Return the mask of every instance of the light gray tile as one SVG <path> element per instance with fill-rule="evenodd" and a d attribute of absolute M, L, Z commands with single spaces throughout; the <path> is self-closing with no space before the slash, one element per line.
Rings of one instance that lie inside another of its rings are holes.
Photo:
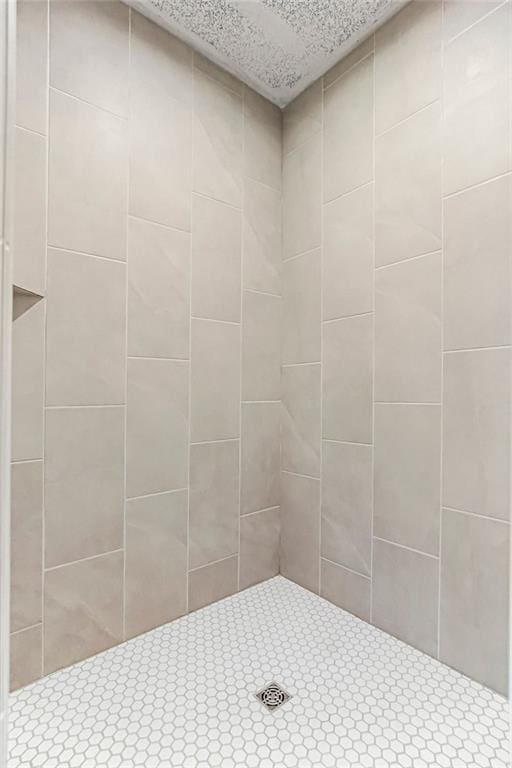
<path fill-rule="evenodd" d="M 506 695 L 507 691 L 509 560 L 509 527 L 503 523 L 444 509 L 443 513 L 442 534 L 440 659 L 473 679 Z"/>
<path fill-rule="evenodd" d="M 323 195 L 324 201 L 329 201 L 371 180 L 373 175 L 373 56 L 361 61 L 324 92 L 324 132 Z"/>
<path fill-rule="evenodd" d="M 237 591 L 238 585 L 238 555 L 226 559 L 189 572 L 189 611 L 193 611 L 229 596 Z"/>
<path fill-rule="evenodd" d="M 42 615 L 42 545 L 43 523 L 43 461 L 12 464 L 11 475 L 11 508 L 10 551 L 11 558 L 10 613 L 10 628 L 11 632 L 33 625 L 41 621 Z"/>
<path fill-rule="evenodd" d="M 245 87 L 243 83 L 224 69 L 212 62 L 212 61 L 196 51 L 194 51 L 194 67 L 218 82 L 241 96 Z"/>
<path fill-rule="evenodd" d="M 234 438 L 240 437 L 240 329 L 239 325 L 203 320 L 192 320 L 191 371 L 191 438 L 193 442 Z"/>
<path fill-rule="evenodd" d="M 90 559 L 69 564 L 46 572 L 44 591 L 44 653 L 43 672 L 47 674 L 100 652 L 120 642 L 123 638 L 123 552 L 115 552 Z"/>
<path fill-rule="evenodd" d="M 127 434 L 126 481 L 128 497 L 135 497 L 151 493 L 180 489 L 187 485 L 188 443 L 188 390 L 189 366 L 188 362 L 150 359 L 129 359 L 127 385 Z"/>
<path fill-rule="evenodd" d="M 115 550 L 123 546 L 124 470 L 124 407 L 47 409 L 45 428 L 45 567 L 50 567 Z"/>
<path fill-rule="evenodd" d="M 370 579 L 353 572 L 327 560 L 321 559 L 321 596 L 343 609 L 368 622 L 370 621 L 371 587 Z"/>
<path fill-rule="evenodd" d="M 373 315 L 366 315 L 323 324 L 323 438 L 353 442 L 368 443 L 372 442 L 372 378 L 373 336 Z"/>
<path fill-rule="evenodd" d="M 194 317 L 199 317 L 236 322 L 240 322 L 241 282 L 241 212 L 230 206 L 194 194 L 193 199 L 192 275 L 192 313 Z"/>
<path fill-rule="evenodd" d="M 319 79 L 305 90 L 292 102 L 286 108 L 283 112 L 283 154 L 288 154 L 322 129 L 322 80 Z"/>
<path fill-rule="evenodd" d="M 183 490 L 128 501 L 126 507 L 126 552 L 125 615 L 126 637 L 131 637 L 173 620 L 186 612 L 187 574 L 187 491 Z"/>
<path fill-rule="evenodd" d="M 258 182 L 245 178 L 244 183 L 243 232 L 243 287 L 277 294 L 281 294 L 281 197 L 280 193 Z"/>
<path fill-rule="evenodd" d="M 281 126 L 282 120 L 281 109 L 246 86 L 244 93 L 244 170 L 246 176 L 260 181 L 278 191 L 281 187 Z"/>
<path fill-rule="evenodd" d="M 242 517 L 240 521 L 240 589 L 244 589 L 260 582 L 276 576 L 279 572 L 279 546 L 280 524 L 280 511 L 278 507 L 273 509 L 269 509 Z"/>
<path fill-rule="evenodd" d="M 436 102 L 376 139 L 375 196 L 375 209 L 376 265 L 380 266 L 438 250 L 441 246 L 441 158 L 440 135 L 440 105 Z"/>
<path fill-rule="evenodd" d="M 285 262 L 283 266 L 283 364 L 320 361 L 321 331 L 321 251 L 317 249 Z"/>
<path fill-rule="evenodd" d="M 376 272 L 375 293 L 375 400 L 387 402 L 441 402 L 441 351 L 442 259 L 439 253 L 397 264 Z"/>
<path fill-rule="evenodd" d="M 283 469 L 317 477 L 320 475 L 321 428 L 321 364 L 285 367 L 282 371 L 282 408 L 281 431 L 281 463 Z"/>
<path fill-rule="evenodd" d="M 443 470 L 443 505 L 502 519 L 509 518 L 510 484 L 510 351 L 505 349 L 483 351 L 448 353 L 444 356 Z"/>
<path fill-rule="evenodd" d="M 189 353 L 190 291 L 190 234 L 137 219 L 129 218 L 128 226 L 128 354 L 154 357 L 187 358 Z"/>
<path fill-rule="evenodd" d="M 511 266 L 512 238 L 511 217 L 512 182 L 510 177 L 504 177 L 490 183 L 451 197 L 445 201 L 444 233 L 445 241 L 444 276 L 444 345 L 446 349 L 456 349 L 508 345 L 511 340 L 511 319 L 509 281 Z"/>
<path fill-rule="evenodd" d="M 320 246 L 321 239 L 321 136 L 318 132 L 293 152 L 283 159 L 283 258 L 288 258 Z"/>
<path fill-rule="evenodd" d="M 377 31 L 375 37 L 375 104 L 376 132 L 380 133 L 438 98 L 441 90 L 441 43 L 442 3 L 437 0 L 417 0 L 410 3 Z"/>
<path fill-rule="evenodd" d="M 50 249 L 48 255 L 46 362 L 46 405 L 118 404 L 124 402 L 125 380 L 125 322 L 126 288 L 125 265 L 109 260 L 95 258 L 75 253 Z"/>
<path fill-rule="evenodd" d="M 501 4 L 501 0 L 472 0 L 470 3 L 465 0 L 444 0 L 443 19 L 443 35 L 446 42 L 477 22 L 483 16 L 491 12 Z"/>
<path fill-rule="evenodd" d="M 323 207 L 323 319 L 332 319 L 372 311 L 373 305 L 373 185 L 369 184 L 328 204 Z"/>
<path fill-rule="evenodd" d="M 48 72 L 48 9 L 49 3 L 45 0 L 38 2 L 31 0 L 19 0 L 16 4 L 16 93 L 15 100 L 16 124 L 44 134 L 47 130 L 47 94 Z"/>
<path fill-rule="evenodd" d="M 44 385 L 44 362 L 45 352 L 44 345 L 45 303 L 40 301 L 14 320 L 12 327 L 12 400 L 11 404 L 12 424 L 12 433 L 11 454 L 12 460 L 25 460 L 43 457 Z"/>
<path fill-rule="evenodd" d="M 378 627 L 431 656 L 437 656 L 438 596 L 438 560 L 434 558 L 374 538 L 373 556 L 373 621 Z"/>
<path fill-rule="evenodd" d="M 189 521 L 189 568 L 195 568 L 237 553 L 239 533 L 239 440 L 199 444 L 190 446 L 190 498 Z"/>
<path fill-rule="evenodd" d="M 52 0 L 50 4 L 51 24 L 50 51 L 50 85 L 122 116 L 127 116 L 128 110 L 129 23 L 129 9 L 121 3 L 102 0 L 71 2 L 64 0 Z"/>
<path fill-rule="evenodd" d="M 42 677 L 42 626 L 38 625 L 10 635 L 10 690 L 13 691 L 29 684 Z"/>
<path fill-rule="evenodd" d="M 49 188 L 48 213 L 48 241 L 50 245 L 122 260 L 126 259 L 127 163 L 127 130 L 126 121 L 95 107 L 51 89 L 50 95 Z"/>
<path fill-rule="evenodd" d="M 371 571 L 372 501 L 372 446 L 324 442 L 322 449 L 322 505 L 321 528 L 321 555 L 329 560 L 365 575 L 369 575 Z"/>
<path fill-rule="evenodd" d="M 281 532 L 280 545 L 280 571 L 283 576 L 314 592 L 319 592 L 320 532 L 320 480 L 300 476 L 283 472 L 282 478 Z"/>
<path fill-rule="evenodd" d="M 353 50 L 345 56 L 324 75 L 323 80 L 323 84 L 324 88 L 328 88 L 340 77 L 360 61 L 374 51 L 374 35 L 372 34 L 367 39 L 362 42 Z"/>
<path fill-rule="evenodd" d="M 434 555 L 438 555 L 439 539 L 440 495 L 441 415 L 441 406 L 421 405 L 375 405 L 375 416 L 374 530 L 376 536 Z"/>
<path fill-rule="evenodd" d="M 242 409 L 241 506 L 241 515 L 279 505 L 280 479 L 279 474 L 280 452 L 280 403 L 243 403 Z"/>
<path fill-rule="evenodd" d="M 242 372 L 242 400 L 278 400 L 280 396 L 281 356 L 281 298 L 247 291 L 243 291 Z"/>

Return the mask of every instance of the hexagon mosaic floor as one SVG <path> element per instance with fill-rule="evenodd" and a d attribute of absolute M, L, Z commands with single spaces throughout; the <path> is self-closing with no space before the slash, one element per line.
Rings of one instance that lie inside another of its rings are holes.
<path fill-rule="evenodd" d="M 317 767 L 402 768 L 505 768 L 508 764 L 508 721 L 505 699 L 279 576 L 265 583 L 192 614 L 35 683 L 11 696 L 10 768 L 166 768 L 177 766 L 185 768 L 274 768 L 306 768 Z M 269 713 L 253 695 L 272 680 L 278 682 L 293 698 Z"/>

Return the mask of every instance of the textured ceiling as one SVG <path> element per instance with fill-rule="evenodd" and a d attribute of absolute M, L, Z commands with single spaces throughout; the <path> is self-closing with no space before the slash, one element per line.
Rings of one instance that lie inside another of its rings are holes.
<path fill-rule="evenodd" d="M 378 25 L 382 23 L 405 4 L 405 0 L 125 0 L 132 6 L 185 41 L 282 108 L 351 50 Z"/>

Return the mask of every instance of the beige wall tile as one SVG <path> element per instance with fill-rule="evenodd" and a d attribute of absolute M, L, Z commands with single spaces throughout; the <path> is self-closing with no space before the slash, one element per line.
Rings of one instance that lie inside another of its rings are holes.
<path fill-rule="evenodd" d="M 236 322 L 240 322 L 241 284 L 241 213 L 232 207 L 194 194 L 193 199 L 192 275 L 192 316 Z"/>
<path fill-rule="evenodd" d="M 279 297 L 244 291 L 243 296 L 242 357 L 242 400 L 276 400 L 280 399 L 281 355 L 281 301 Z"/>
<path fill-rule="evenodd" d="M 441 406 L 429 405 L 375 405 L 374 523 L 373 530 L 376 536 L 434 555 L 438 555 L 439 541 L 441 427 Z"/>
<path fill-rule="evenodd" d="M 128 315 L 127 320 L 128 354 L 154 357 L 187 358 L 189 353 L 190 281 L 190 234 L 133 218 L 128 219 Z"/>
<path fill-rule="evenodd" d="M 509 527 L 500 522 L 443 509 L 442 538 L 440 656 L 441 660 L 481 683 L 507 695 L 508 601 L 509 583 Z"/>
<path fill-rule="evenodd" d="M 438 559 L 379 540 L 374 538 L 373 555 L 373 599 L 372 618 L 375 625 L 413 646 L 432 656 L 437 656 L 438 596 Z"/>
<path fill-rule="evenodd" d="M 321 596 L 343 609 L 368 622 L 370 621 L 371 588 L 370 579 L 326 560 L 321 559 Z"/>
<path fill-rule="evenodd" d="M 243 231 L 243 287 L 277 294 L 281 293 L 281 194 L 258 182 L 245 178 L 244 183 Z"/>
<path fill-rule="evenodd" d="M 380 266 L 437 250 L 441 247 L 441 162 L 440 139 L 440 105 L 436 102 L 379 137 L 375 143 L 375 229 L 376 265 Z"/>
<path fill-rule="evenodd" d="M 320 525 L 320 480 L 296 475 L 283 472 L 281 480 L 282 488 L 281 521 L 280 554 L 280 571 L 283 576 L 314 592 L 319 591 Z"/>
<path fill-rule="evenodd" d="M 59 250 L 49 249 L 48 254 L 46 364 L 46 405 L 118 404 L 124 402 L 125 380 L 125 320 L 126 288 L 125 265 L 111 261 Z"/>
<path fill-rule="evenodd" d="M 47 130 L 47 93 L 48 71 L 48 0 L 37 2 L 30 0 L 19 0 L 16 5 L 16 84 L 15 107 L 17 125 L 45 134 Z"/>
<path fill-rule="evenodd" d="M 451 193 L 500 174 L 511 168 L 510 119 L 509 109 L 510 45 L 509 29 L 511 8 L 507 2 L 503 7 L 455 39 L 445 47 L 444 62 L 444 193 Z"/>
<path fill-rule="evenodd" d="M 323 319 L 333 319 L 373 311 L 373 185 L 369 184 L 353 192 L 339 198 L 323 207 Z"/>
<path fill-rule="evenodd" d="M 229 556 L 238 552 L 239 522 L 239 440 L 230 440 L 222 442 L 197 444 L 190 446 L 190 497 L 189 520 L 189 568 L 195 568 Z"/>
<path fill-rule="evenodd" d="M 502 519 L 509 518 L 510 472 L 509 460 L 510 454 L 510 351 L 505 349 L 483 351 L 448 353 L 444 357 L 443 476 L 443 505 Z"/>
<path fill-rule="evenodd" d="M 387 402 L 441 402 L 441 358 L 442 258 L 439 252 L 376 271 L 375 287 L 375 400 Z"/>
<path fill-rule="evenodd" d="M 123 638 L 123 552 L 115 552 L 46 571 L 44 593 L 44 675 L 95 654 L 120 642 Z"/>
<path fill-rule="evenodd" d="M 231 557 L 189 572 L 189 611 L 193 611 L 229 596 L 238 590 L 238 555 Z"/>
<path fill-rule="evenodd" d="M 445 202 L 444 233 L 445 241 L 444 278 L 444 347 L 450 349 L 506 345 L 511 343 L 509 277 L 511 269 L 512 233 L 511 217 L 512 181 L 510 177 L 504 177 L 485 185 L 448 198 Z"/>
<path fill-rule="evenodd" d="M 242 408 L 241 500 L 240 513 L 244 514 L 279 505 L 280 483 L 279 469 L 280 455 L 280 403 L 243 403 Z"/>
<path fill-rule="evenodd" d="M 126 506 L 125 625 L 126 637 L 131 637 L 173 620 L 186 612 L 187 572 L 187 490 L 182 490 L 128 501 Z"/>
<path fill-rule="evenodd" d="M 321 134 L 316 134 L 283 159 L 283 258 L 288 258 L 321 246 Z"/>
<path fill-rule="evenodd" d="M 194 50 L 194 67 L 203 73 L 241 96 L 244 90 L 244 84 L 239 80 L 228 72 L 220 67 L 198 52 Z"/>
<path fill-rule="evenodd" d="M 121 3 L 106 1 L 69 2 L 65 0 L 51 0 L 50 6 L 51 20 L 50 57 L 50 85 L 121 116 L 127 116 L 128 110 L 129 23 L 129 9 Z"/>
<path fill-rule="evenodd" d="M 45 353 L 44 346 L 45 302 L 40 301 L 14 320 L 12 327 L 12 400 L 11 404 L 12 428 L 11 457 L 13 461 L 42 458 L 43 452 L 44 361 Z"/>
<path fill-rule="evenodd" d="M 11 573 L 10 632 L 16 631 L 40 622 L 42 617 L 42 543 L 43 521 L 43 461 L 13 463 L 11 470 Z"/>
<path fill-rule="evenodd" d="M 317 249 L 283 263 L 283 364 L 287 364 L 320 361 L 321 333 L 321 250 Z"/>
<path fill-rule="evenodd" d="M 321 364 L 284 367 L 282 371 L 282 405 L 281 428 L 281 465 L 284 470 L 320 477 L 321 429 Z"/>
<path fill-rule="evenodd" d="M 13 691 L 29 684 L 41 677 L 42 673 L 42 626 L 38 625 L 10 635 L 10 690 Z"/>
<path fill-rule="evenodd" d="M 347 567 L 367 576 L 371 573 L 372 499 L 372 446 L 336 443 L 323 441 L 322 450 L 322 504 L 321 527 L 321 555 L 329 560 Z"/>
<path fill-rule="evenodd" d="M 375 108 L 376 132 L 380 133 L 440 97 L 441 75 L 441 41 L 442 5 L 441 1 L 417 0 L 407 5 L 375 34 Z"/>
<path fill-rule="evenodd" d="M 446 42 L 477 22 L 483 16 L 491 12 L 501 4 L 501 0 L 472 0 L 470 3 L 465 0 L 444 0 L 443 17 L 443 35 Z"/>
<path fill-rule="evenodd" d="M 372 394 L 373 318 L 371 314 L 323 324 L 323 437 L 329 439 L 365 443 L 372 442 Z"/>
<path fill-rule="evenodd" d="M 280 508 L 274 508 L 241 517 L 240 523 L 240 589 L 244 589 L 279 574 L 279 546 L 280 524 Z"/>
<path fill-rule="evenodd" d="M 78 408 L 50 409 L 46 411 L 45 434 L 45 564 L 47 568 L 121 548 L 123 543 L 124 477 L 124 431 L 125 407 Z"/>
<path fill-rule="evenodd" d="M 191 371 L 191 442 L 226 439 L 240 437 L 240 329 L 239 325 L 203 320 L 192 320 Z"/>
<path fill-rule="evenodd" d="M 283 112 L 283 123 L 282 127 L 283 139 L 283 154 L 288 154 L 321 130 L 322 126 L 322 109 L 323 103 L 322 80 L 319 79 L 298 96 Z"/>
<path fill-rule="evenodd" d="M 48 215 L 48 241 L 50 245 L 121 260 L 126 259 L 127 163 L 127 130 L 125 121 L 109 113 L 56 91 L 51 90 L 50 96 L 49 186 Z"/>
<path fill-rule="evenodd" d="M 345 56 L 324 75 L 323 80 L 323 84 L 324 88 L 328 88 L 336 80 L 357 64 L 361 60 L 366 57 L 374 51 L 374 35 L 372 34 L 367 39 L 362 42 L 353 50 Z"/>
<path fill-rule="evenodd" d="M 127 395 L 127 433 L 126 480 L 127 496 L 131 498 L 151 493 L 181 489 L 187 485 L 188 468 L 188 392 L 189 364 L 185 361 L 176 361 L 132 358 L 128 360 Z"/>
<path fill-rule="evenodd" d="M 210 197 L 240 207 L 242 191 L 241 185 L 243 156 L 243 107 L 242 98 L 195 69 L 194 80 L 195 115 L 194 120 L 194 156 L 193 189 Z"/>
<path fill-rule="evenodd" d="M 46 169 L 46 138 L 17 127 L 15 140 L 16 144 L 14 175 L 14 195 L 13 208 L 14 214 L 13 237 L 13 284 L 36 293 L 43 294 L 45 289 L 46 215 L 46 192 L 47 188 Z"/>
<path fill-rule="evenodd" d="M 281 189 L 281 128 L 282 116 L 279 108 L 249 88 L 244 89 L 244 167 L 246 176 L 260 181 L 277 190 Z"/>
<path fill-rule="evenodd" d="M 329 201 L 371 180 L 373 176 L 373 57 L 362 60 L 324 92 L 324 124 L 323 139 L 324 143 L 323 200 Z"/>

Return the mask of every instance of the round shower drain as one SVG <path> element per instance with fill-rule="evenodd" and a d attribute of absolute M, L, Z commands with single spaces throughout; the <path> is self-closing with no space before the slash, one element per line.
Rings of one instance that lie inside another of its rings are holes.
<path fill-rule="evenodd" d="M 256 694 L 256 697 L 270 710 L 276 709 L 290 699 L 290 695 L 280 686 L 276 683 L 272 682 Z"/>

